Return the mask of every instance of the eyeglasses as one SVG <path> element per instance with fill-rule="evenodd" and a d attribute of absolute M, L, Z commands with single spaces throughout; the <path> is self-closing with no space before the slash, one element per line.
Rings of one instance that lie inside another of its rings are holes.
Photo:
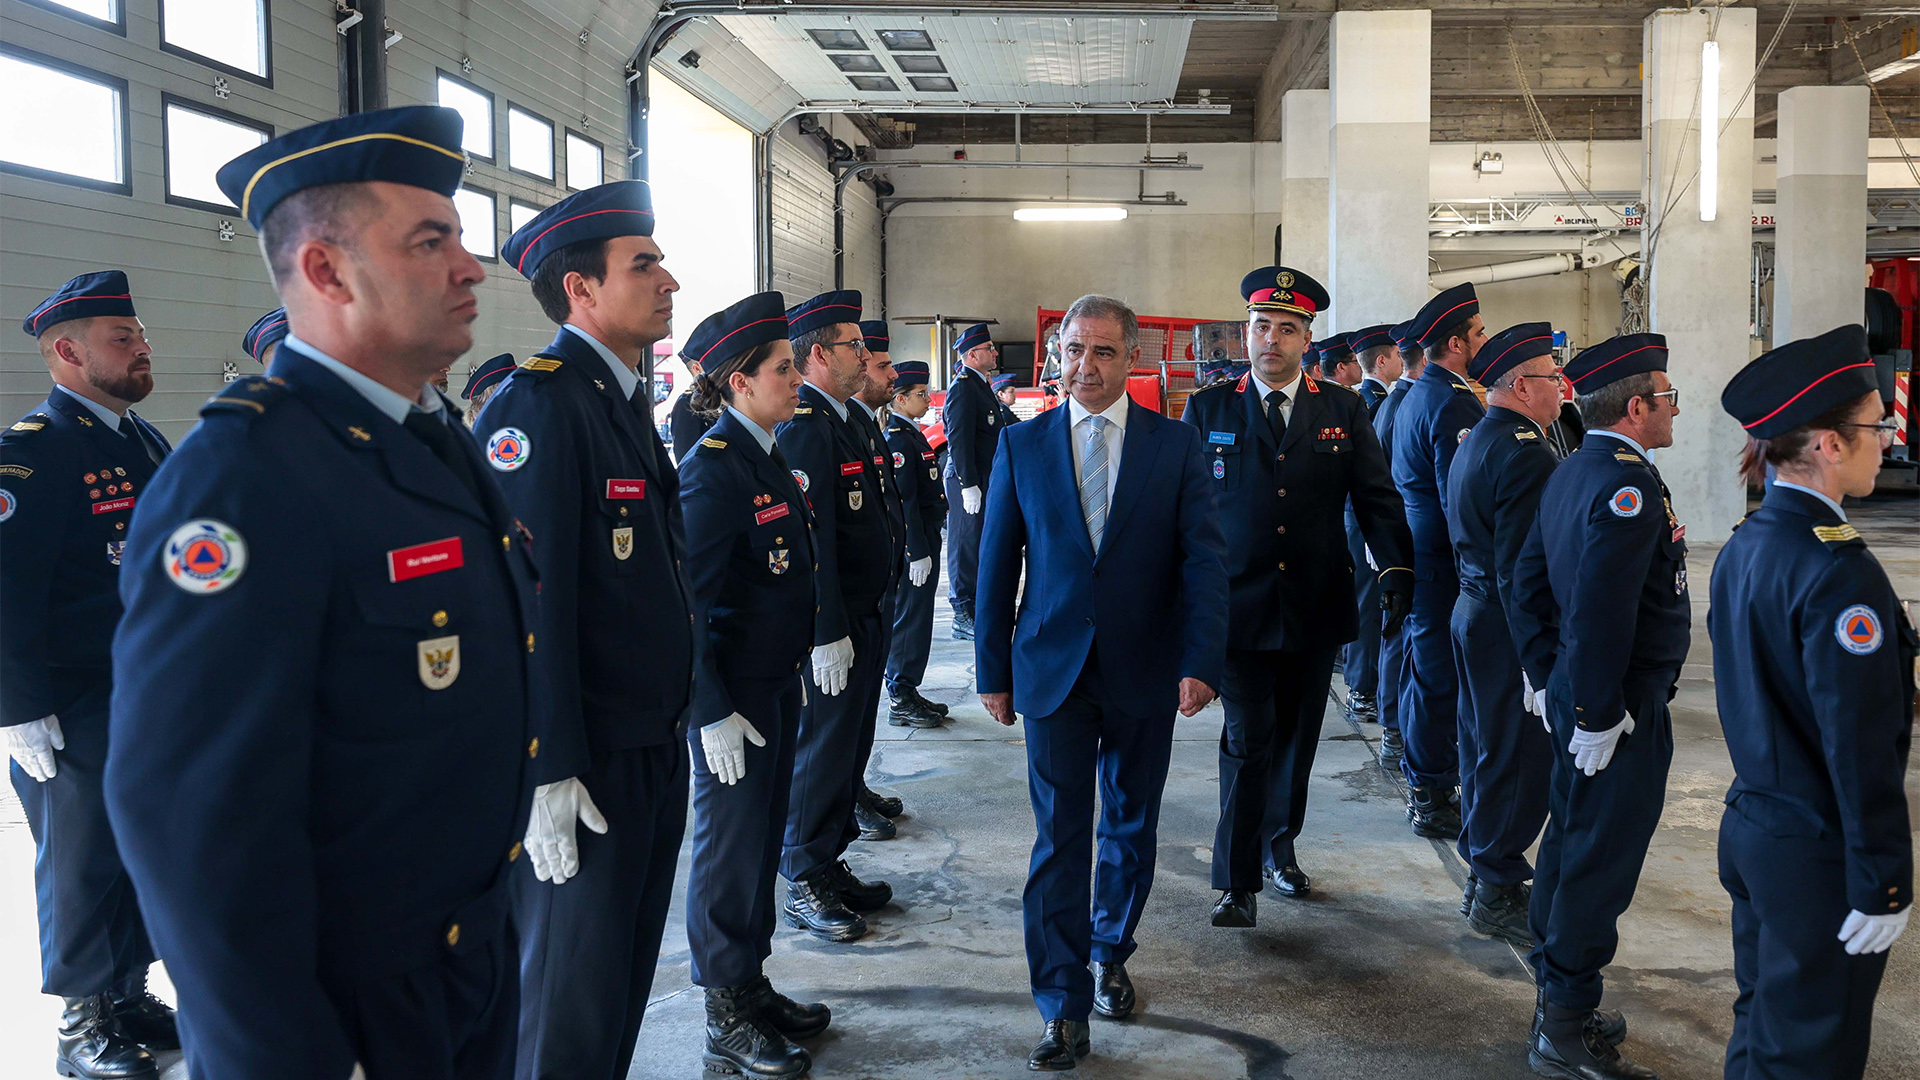
<path fill-rule="evenodd" d="M 1869 429 L 1877 432 L 1881 447 L 1888 447 L 1892 445 L 1899 430 L 1897 422 L 1889 420 L 1877 423 L 1869 424 L 1850 422 L 1845 422 L 1835 425 L 1836 427 Z"/>
<path fill-rule="evenodd" d="M 1668 403 L 1671 408 L 1677 409 L 1680 392 L 1679 388 L 1672 388 L 1667 391 L 1659 392 L 1648 395 L 1651 400 L 1667 399 Z"/>
<path fill-rule="evenodd" d="M 849 346 L 853 348 L 856 353 L 868 350 L 867 342 L 862 338 L 858 338 L 847 341 L 825 343 L 825 347 L 830 348 Z"/>
<path fill-rule="evenodd" d="M 1565 384 L 1566 378 L 1563 373 L 1556 371 L 1550 374 L 1541 375 L 1523 374 L 1516 374 L 1515 379 L 1537 379 L 1550 381 L 1560 384 Z"/>

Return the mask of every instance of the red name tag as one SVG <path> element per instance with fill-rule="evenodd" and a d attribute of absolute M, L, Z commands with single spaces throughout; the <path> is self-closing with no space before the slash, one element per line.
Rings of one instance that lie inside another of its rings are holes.
<path fill-rule="evenodd" d="M 395 583 L 461 567 L 464 563 L 462 541 L 458 536 L 423 544 L 389 551 L 387 555 L 390 581 Z"/>
<path fill-rule="evenodd" d="M 846 476 L 859 475 L 863 469 L 863 462 L 859 461 L 843 463 L 840 469 L 841 476 Z"/>
<path fill-rule="evenodd" d="M 921 456 L 925 460 L 931 461 L 936 459 L 936 453 L 932 451 L 923 451 Z"/>
<path fill-rule="evenodd" d="M 1686 532 L 1686 526 L 1682 524 L 1676 526 L 1672 531 L 1672 542 L 1678 542 L 1684 539 Z"/>
<path fill-rule="evenodd" d="M 645 491 L 645 479 L 609 479 L 606 483 L 606 499 L 643 499 Z"/>
<path fill-rule="evenodd" d="M 96 515 L 129 509 L 135 505 L 135 498 L 121 498 L 92 503 L 92 513 Z"/>
<path fill-rule="evenodd" d="M 785 502 L 767 508 L 755 513 L 756 524 L 764 524 L 787 516 L 790 511 L 789 505 Z"/>

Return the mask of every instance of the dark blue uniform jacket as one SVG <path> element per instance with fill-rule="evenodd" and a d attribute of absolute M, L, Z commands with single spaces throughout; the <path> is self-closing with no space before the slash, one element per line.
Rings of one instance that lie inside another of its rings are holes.
<path fill-rule="evenodd" d="M 940 531 L 946 520 L 948 506 L 938 472 L 937 456 L 919 425 L 902 416 L 890 415 L 885 435 L 892 455 L 893 475 L 899 489 L 905 515 L 906 559 L 910 562 L 930 556 L 940 540 Z"/>
<path fill-rule="evenodd" d="M 1522 415 L 1501 407 L 1492 407 L 1460 446 L 1450 469 L 1449 526 L 1462 592 L 1503 610 L 1512 591 L 1510 582 L 1522 548 L 1535 519 L 1545 483 L 1558 464 L 1539 427 Z"/>
<path fill-rule="evenodd" d="M 795 417 L 778 428 L 775 436 L 814 514 L 819 568 L 814 582 L 819 610 L 814 620 L 813 645 L 827 645 L 849 636 L 850 616 L 892 616 L 881 606 L 900 573 L 889 509 L 885 475 L 868 454 L 848 403 L 849 417 L 843 421 L 826 395 L 810 384 L 803 384 Z"/>
<path fill-rule="evenodd" d="M 1404 498 L 1417 561 L 1416 570 L 1422 580 L 1444 580 L 1452 571 L 1452 553 L 1446 517 L 1449 473 L 1455 452 L 1485 411 L 1468 380 L 1436 363 L 1429 363 L 1399 406 L 1392 419 L 1391 477 Z"/>
<path fill-rule="evenodd" d="M 963 365 L 947 391 L 941 414 L 948 450 L 948 472 L 958 481 L 960 488 L 975 487 L 986 488 L 990 480 L 1000 429 L 1000 403 L 991 388 L 987 377 Z"/>

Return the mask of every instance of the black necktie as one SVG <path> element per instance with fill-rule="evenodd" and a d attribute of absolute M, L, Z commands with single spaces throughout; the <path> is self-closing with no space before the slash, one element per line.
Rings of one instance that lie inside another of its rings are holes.
<path fill-rule="evenodd" d="M 1268 422 L 1276 445 L 1280 444 L 1283 440 L 1286 429 L 1286 419 L 1282 408 L 1288 399 L 1285 392 L 1276 390 L 1269 393 L 1266 399 Z"/>
<path fill-rule="evenodd" d="M 123 415 L 118 428 L 120 434 L 142 450 L 154 465 L 160 464 L 161 458 L 156 449 L 143 435 L 130 415 Z"/>
<path fill-rule="evenodd" d="M 455 440 L 459 438 L 438 415 L 419 410 L 410 412 L 403 426 L 421 440 L 442 463 L 450 470 L 468 492 L 484 504 L 471 464 Z"/>

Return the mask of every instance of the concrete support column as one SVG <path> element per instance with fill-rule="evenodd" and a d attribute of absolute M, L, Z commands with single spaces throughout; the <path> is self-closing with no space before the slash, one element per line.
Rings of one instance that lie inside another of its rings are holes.
<path fill-rule="evenodd" d="M 1328 281 L 1329 203 L 1329 90 L 1290 90 L 1281 98 L 1281 263 L 1304 272 L 1323 283 Z"/>
<path fill-rule="evenodd" d="M 1656 453 L 1657 464 L 1691 540 L 1724 541 L 1745 512 L 1745 490 L 1735 471 L 1745 435 L 1717 404 L 1730 378 L 1751 358 L 1753 101 L 1740 99 L 1754 73 L 1756 20 L 1753 9 L 1716 8 L 1656 11 L 1643 23 L 1645 148 L 1643 257 L 1647 257 L 1650 329 L 1667 337 L 1671 351 L 1668 373 L 1681 393 L 1681 415 L 1675 420 L 1674 447 Z M 1703 93 L 1704 42 L 1715 41 L 1720 75 L 1711 92 Z M 1702 169 L 1703 131 L 1715 140 L 1718 168 Z M 1711 184 L 1717 198 L 1712 221 L 1703 221 L 1702 188 Z"/>
<path fill-rule="evenodd" d="M 1862 322 L 1868 156 L 1869 89 L 1864 86 L 1800 86 L 1779 95 L 1775 276 L 1773 300 L 1772 341 L 1775 345 L 1818 335 L 1841 325 Z"/>
<path fill-rule="evenodd" d="M 1407 320 L 1431 294 L 1427 282 L 1431 69 L 1431 13 L 1426 10 L 1343 11 L 1333 14 L 1330 47 L 1330 189 L 1329 286 L 1334 302 L 1331 320 L 1319 320 L 1323 332 Z"/>

